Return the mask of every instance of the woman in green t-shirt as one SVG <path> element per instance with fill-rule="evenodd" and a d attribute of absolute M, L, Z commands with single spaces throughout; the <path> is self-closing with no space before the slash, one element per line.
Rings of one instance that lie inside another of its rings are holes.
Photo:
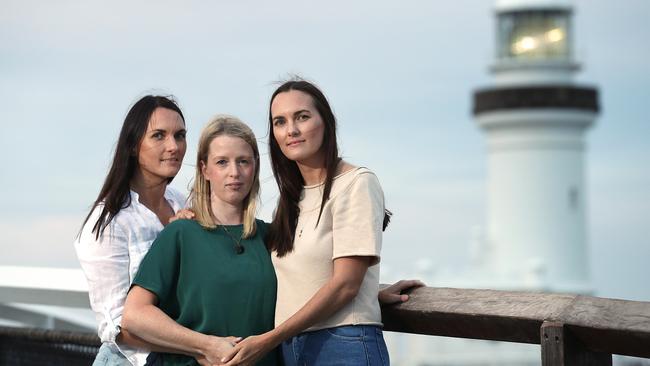
<path fill-rule="evenodd" d="M 161 347 L 180 349 L 184 354 L 159 353 L 151 355 L 161 357 L 164 365 L 216 364 L 240 338 L 272 330 L 276 296 L 276 279 L 269 253 L 264 244 L 265 223 L 255 218 L 259 189 L 259 153 L 254 134 L 242 121 L 230 116 L 217 116 L 206 125 L 201 134 L 198 149 L 194 186 L 190 194 L 191 207 L 196 216 L 194 220 L 178 220 L 171 223 L 161 232 L 142 262 L 126 301 L 122 322 L 122 329 Z M 274 350 L 258 361 L 257 365 L 277 365 L 278 359 Z"/>

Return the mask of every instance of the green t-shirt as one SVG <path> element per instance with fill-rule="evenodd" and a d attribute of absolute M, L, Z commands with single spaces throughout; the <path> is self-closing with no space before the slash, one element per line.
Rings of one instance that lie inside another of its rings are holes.
<path fill-rule="evenodd" d="M 159 301 L 158 307 L 178 323 L 201 333 L 219 336 L 237 336 L 244 337 L 263 333 L 273 329 L 276 298 L 276 278 L 269 253 L 264 244 L 266 225 L 263 221 L 257 219 L 257 232 L 252 238 L 240 240 L 245 249 L 242 254 L 236 254 L 234 240 L 221 228 L 206 230 L 193 220 L 178 220 L 167 225 L 154 242 L 142 262 L 133 283 L 155 293 Z M 162 354 L 164 365 L 197 365 L 195 358 L 174 354 Z M 278 354 L 276 350 L 258 362 L 257 365 L 276 365 Z M 234 238 L 240 238 L 243 229 L 242 225 L 225 226 Z"/>

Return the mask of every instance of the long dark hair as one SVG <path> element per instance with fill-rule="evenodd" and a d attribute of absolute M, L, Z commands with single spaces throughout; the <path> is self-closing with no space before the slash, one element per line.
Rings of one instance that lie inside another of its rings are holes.
<path fill-rule="evenodd" d="M 280 196 L 269 231 L 267 239 L 267 245 L 270 250 L 275 251 L 278 257 L 282 257 L 293 250 L 293 242 L 299 214 L 299 201 L 301 192 L 305 183 L 296 162 L 289 159 L 283 154 L 276 140 L 273 136 L 273 117 L 271 111 L 271 105 L 278 94 L 295 90 L 303 92 L 311 96 L 314 106 L 320 115 L 324 123 L 324 134 L 321 147 L 324 157 L 324 162 L 326 173 L 324 188 L 317 225 L 320 219 L 324 205 L 329 198 L 336 169 L 340 160 L 336 137 L 336 118 L 324 94 L 312 83 L 302 80 L 292 80 L 284 83 L 275 90 L 271 97 L 269 105 L 269 139 L 271 163 L 274 176 L 279 188 Z"/>
<path fill-rule="evenodd" d="M 146 95 L 136 102 L 129 110 L 122 126 L 111 167 L 98 196 L 93 205 L 82 226 L 86 225 L 94 210 L 101 204 L 101 211 L 97 220 L 93 226 L 92 231 L 97 239 L 102 235 L 105 229 L 121 209 L 127 208 L 131 204 L 130 189 L 130 182 L 138 166 L 138 147 L 147 129 L 151 117 L 156 108 L 165 108 L 177 112 L 185 122 L 183 114 L 172 96 L 162 96 Z M 173 177 L 169 177 L 168 183 L 172 181 Z"/>

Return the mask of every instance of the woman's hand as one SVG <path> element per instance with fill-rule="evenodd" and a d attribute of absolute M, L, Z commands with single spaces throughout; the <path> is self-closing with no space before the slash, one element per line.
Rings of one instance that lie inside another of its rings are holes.
<path fill-rule="evenodd" d="M 176 214 L 169 219 L 169 223 L 170 223 L 179 219 L 194 219 L 195 215 L 195 214 L 192 210 L 188 209 L 182 209 L 178 211 L 177 210 Z"/>
<path fill-rule="evenodd" d="M 425 286 L 425 284 L 419 280 L 401 280 L 385 288 L 379 292 L 378 297 L 380 304 L 385 305 L 404 302 L 408 301 L 409 295 L 401 293 L 404 291 L 411 290 L 415 288 Z"/>
<path fill-rule="evenodd" d="M 234 346 L 234 348 L 224 357 L 220 360 L 227 366 L 233 366 L 237 365 L 246 366 L 253 365 L 260 359 L 269 352 L 274 349 L 277 345 L 272 339 L 270 332 L 261 335 L 249 336 Z"/>
<path fill-rule="evenodd" d="M 208 336 L 208 340 L 205 344 L 199 355 L 195 356 L 195 358 L 200 365 L 205 366 L 219 365 L 224 364 L 222 360 L 226 355 L 230 354 L 236 344 L 241 341 L 242 337 L 228 337 Z"/>

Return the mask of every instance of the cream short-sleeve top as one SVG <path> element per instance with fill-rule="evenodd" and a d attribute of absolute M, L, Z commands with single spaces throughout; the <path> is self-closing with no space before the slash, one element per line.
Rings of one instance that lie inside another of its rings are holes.
<path fill-rule="evenodd" d="M 355 256 L 373 256 L 372 264 L 368 269 L 357 295 L 353 300 L 327 319 L 310 327 L 307 331 L 322 329 L 345 325 L 368 324 L 381 325 L 381 313 L 377 298 L 379 279 L 379 261 L 382 242 L 382 229 L 384 213 L 384 196 L 378 180 L 374 173 L 366 168 L 360 167 L 346 171 L 334 178 L 329 200 L 324 205 L 320 222 L 316 226 L 320 208 L 324 184 L 305 186 L 299 204 L 300 212 L 296 229 L 293 251 L 280 258 L 274 253 L 273 258 L 278 284 L 275 324 L 279 325 L 294 314 L 333 276 L 333 260 L 340 257 Z"/>

